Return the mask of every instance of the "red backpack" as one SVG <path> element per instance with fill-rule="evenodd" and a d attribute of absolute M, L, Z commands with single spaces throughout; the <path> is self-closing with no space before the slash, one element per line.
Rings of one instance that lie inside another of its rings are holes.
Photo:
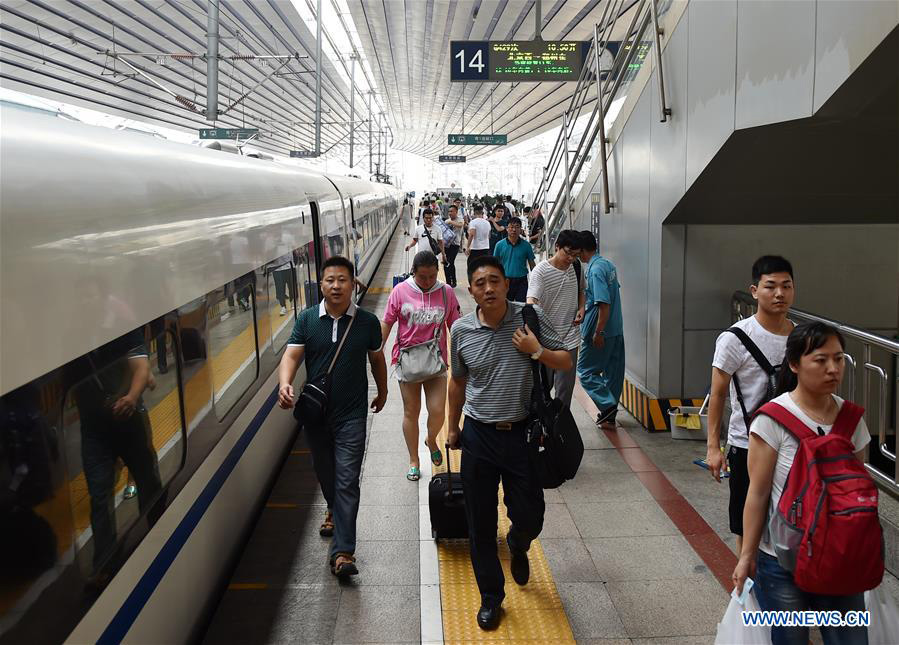
<path fill-rule="evenodd" d="M 761 407 L 757 413 L 771 417 L 785 428 L 800 442 L 779 503 L 769 522 L 769 542 L 774 548 L 781 566 L 793 573 L 797 587 L 811 593 L 833 595 L 849 595 L 872 589 L 880 584 L 884 570 L 884 550 L 883 535 L 878 515 L 878 490 L 863 464 L 855 456 L 851 438 L 865 410 L 847 400 L 842 406 L 830 433 L 819 435 L 781 405 L 771 402 Z"/>

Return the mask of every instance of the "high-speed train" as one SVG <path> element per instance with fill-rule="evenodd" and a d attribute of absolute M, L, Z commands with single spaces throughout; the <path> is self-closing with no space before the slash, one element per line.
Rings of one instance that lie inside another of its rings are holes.
<path fill-rule="evenodd" d="M 398 220 L 402 193 L 391 186 L 319 174 L 281 163 L 164 141 L 143 135 L 95 127 L 5 106 L 0 113 L 0 466 L 0 643 L 55 642 L 181 642 L 197 638 L 297 429 L 290 413 L 276 408 L 277 365 L 299 311 L 318 302 L 320 266 L 330 255 L 341 254 L 355 261 L 362 286 L 370 282 Z"/>

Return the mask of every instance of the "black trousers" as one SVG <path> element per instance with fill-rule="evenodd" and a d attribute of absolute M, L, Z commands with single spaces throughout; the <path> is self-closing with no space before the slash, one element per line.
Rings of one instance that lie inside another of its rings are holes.
<path fill-rule="evenodd" d="M 513 424 L 512 430 L 499 430 L 493 425 L 466 418 L 463 427 L 461 472 L 469 530 L 470 552 L 473 569 L 484 606 L 498 607 L 504 599 L 504 576 L 497 550 L 498 488 L 502 481 L 504 493 L 504 501 L 511 523 L 510 536 L 516 548 L 527 550 L 542 529 L 545 509 L 543 490 L 528 454 L 524 422 Z"/>
<path fill-rule="evenodd" d="M 507 300 L 514 302 L 526 302 L 528 287 L 528 276 L 524 276 L 520 277 L 509 278 L 509 290 L 507 296 Z"/>
<path fill-rule="evenodd" d="M 479 250 L 473 250 L 469 251 L 468 259 L 467 262 L 469 266 L 473 260 L 479 257 L 486 255 L 490 255 L 491 251 L 488 249 L 481 249 Z"/>
<path fill-rule="evenodd" d="M 445 265 L 445 276 L 447 281 L 451 286 L 455 286 L 457 281 L 455 261 L 460 249 L 459 245 L 453 244 L 445 247 L 445 251 L 447 262 Z"/>

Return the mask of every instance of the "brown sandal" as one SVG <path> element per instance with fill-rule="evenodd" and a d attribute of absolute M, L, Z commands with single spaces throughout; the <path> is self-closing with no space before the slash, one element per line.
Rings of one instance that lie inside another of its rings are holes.
<path fill-rule="evenodd" d="M 344 578 L 358 574 L 358 569 L 355 563 L 355 558 L 352 554 L 344 553 L 338 553 L 332 562 L 331 567 L 331 573 L 339 578 Z"/>
<path fill-rule="evenodd" d="M 332 537 L 334 532 L 334 526 L 332 513 L 328 511 L 320 527 L 319 533 L 321 537 Z"/>

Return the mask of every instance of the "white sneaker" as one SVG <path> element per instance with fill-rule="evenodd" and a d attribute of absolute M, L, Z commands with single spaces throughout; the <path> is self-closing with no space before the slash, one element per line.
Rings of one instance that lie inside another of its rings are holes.
<path fill-rule="evenodd" d="M 286 315 L 287 311 L 286 307 L 282 306 L 280 309 L 280 315 L 282 316 Z"/>

